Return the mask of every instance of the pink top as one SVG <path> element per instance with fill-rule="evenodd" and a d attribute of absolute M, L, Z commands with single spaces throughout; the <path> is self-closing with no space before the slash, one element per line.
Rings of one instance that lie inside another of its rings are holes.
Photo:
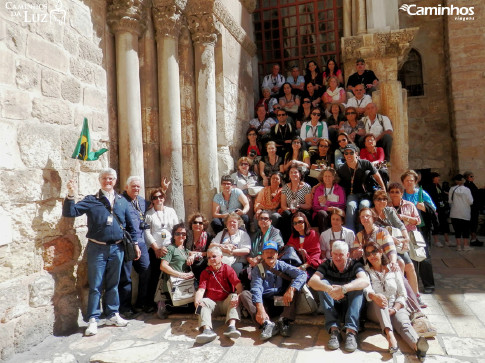
<path fill-rule="evenodd" d="M 292 234 L 287 244 L 289 246 L 293 246 L 297 252 L 301 247 L 307 252 L 308 256 L 308 260 L 305 262 L 315 269 L 323 262 L 320 258 L 321 252 L 319 237 L 315 230 L 311 229 L 309 235 L 305 236 L 303 244 L 300 246 L 300 237 L 294 237 Z"/>
<path fill-rule="evenodd" d="M 401 200 L 401 203 L 399 207 L 395 208 L 398 215 L 401 214 L 418 219 L 416 225 L 412 224 L 407 223 L 409 222 L 403 221 L 403 222 L 408 232 L 409 231 L 416 231 L 417 229 L 417 225 L 421 224 L 420 216 L 418 211 L 415 205 L 411 202 L 405 200 Z"/>
<path fill-rule="evenodd" d="M 337 201 L 332 201 L 328 200 L 328 194 L 327 196 L 327 200 L 324 206 L 321 205 L 318 198 L 323 195 L 327 192 L 325 186 L 321 183 L 315 190 L 312 205 L 313 213 L 313 217 L 315 217 L 316 213 L 321 210 L 327 211 L 329 207 L 337 207 L 345 211 L 345 205 L 346 200 L 345 191 L 340 185 L 334 183 L 333 189 L 330 190 L 329 195 L 335 195 L 329 198 Z"/>
<path fill-rule="evenodd" d="M 383 148 L 379 147 L 376 147 L 376 153 L 372 154 L 366 149 L 365 148 L 361 149 L 360 154 L 360 158 L 368 161 L 373 162 L 377 161 L 380 162 L 384 161 L 385 156 Z"/>

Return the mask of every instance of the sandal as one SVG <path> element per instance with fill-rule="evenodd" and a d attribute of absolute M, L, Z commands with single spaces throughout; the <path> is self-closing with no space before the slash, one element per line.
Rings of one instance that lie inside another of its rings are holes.
<path fill-rule="evenodd" d="M 388 349 L 390 354 L 392 355 L 398 351 L 399 349 L 399 347 L 398 346 L 392 347 L 392 346 L 388 348 L 390 349 Z"/>

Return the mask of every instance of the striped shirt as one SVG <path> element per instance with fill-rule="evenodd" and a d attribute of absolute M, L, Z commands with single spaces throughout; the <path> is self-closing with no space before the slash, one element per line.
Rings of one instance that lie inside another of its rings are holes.
<path fill-rule="evenodd" d="M 390 235 L 385 228 L 375 227 L 370 235 L 366 236 L 365 234 L 365 230 L 358 232 L 355 239 L 352 247 L 351 252 L 357 249 L 364 248 L 364 245 L 370 242 L 374 242 L 380 245 L 384 252 L 388 257 L 390 259 L 392 255 L 397 253 L 394 243 Z M 365 255 L 364 258 L 365 261 Z"/>
<path fill-rule="evenodd" d="M 286 195 L 287 200 L 287 204 L 289 204 L 292 200 L 296 200 L 298 204 L 304 204 L 305 202 L 305 196 L 311 193 L 311 187 L 306 183 L 294 193 L 291 189 L 291 183 L 286 183 L 282 190 L 282 194 Z"/>

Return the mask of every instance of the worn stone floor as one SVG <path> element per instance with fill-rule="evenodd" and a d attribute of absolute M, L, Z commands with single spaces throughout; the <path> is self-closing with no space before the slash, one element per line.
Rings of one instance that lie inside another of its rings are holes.
<path fill-rule="evenodd" d="M 359 334 L 359 349 L 351 355 L 341 350 L 330 351 L 325 348 L 329 335 L 323 329 L 323 316 L 300 316 L 293 328 L 292 336 L 288 338 L 277 336 L 266 342 L 259 341 L 259 330 L 252 326 L 249 321 L 243 320 L 239 325 L 243 337 L 234 342 L 221 336 L 224 328 L 222 320 L 215 321 L 215 330 L 221 337 L 206 345 L 199 346 L 193 342 L 197 332 L 197 322 L 193 316 L 174 316 L 169 320 L 160 320 L 154 315 L 141 315 L 126 328 L 105 327 L 100 325 L 97 336 L 83 338 L 84 323 L 77 333 L 64 337 L 50 337 L 28 351 L 11 357 L 9 362 L 56 363 L 87 362 L 239 362 L 311 362 L 315 361 L 336 362 L 417 362 L 415 356 L 403 341 L 399 340 L 401 351 L 393 357 L 387 352 L 387 341 L 379 332 L 376 325 L 368 324 L 365 332 Z M 460 253 L 449 247 L 433 248 L 432 255 L 436 284 L 435 294 L 422 295 L 428 306 L 424 311 L 438 330 L 438 336 L 429 340 L 430 347 L 426 362 L 468 362 L 485 363 L 485 247 L 477 248 L 472 252 Z"/>

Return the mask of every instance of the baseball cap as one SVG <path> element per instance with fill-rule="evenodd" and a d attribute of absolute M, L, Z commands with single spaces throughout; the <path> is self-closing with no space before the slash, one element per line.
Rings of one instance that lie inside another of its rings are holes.
<path fill-rule="evenodd" d="M 355 146 L 352 144 L 347 144 L 344 148 L 343 150 L 345 151 L 346 150 L 351 150 L 356 152 L 357 151 Z"/>
<path fill-rule="evenodd" d="M 356 63 L 365 63 L 365 60 L 362 58 L 358 58 L 356 61 Z"/>
<path fill-rule="evenodd" d="M 278 247 L 276 242 L 269 240 L 263 244 L 263 251 L 268 249 L 272 249 L 278 251 Z"/>

